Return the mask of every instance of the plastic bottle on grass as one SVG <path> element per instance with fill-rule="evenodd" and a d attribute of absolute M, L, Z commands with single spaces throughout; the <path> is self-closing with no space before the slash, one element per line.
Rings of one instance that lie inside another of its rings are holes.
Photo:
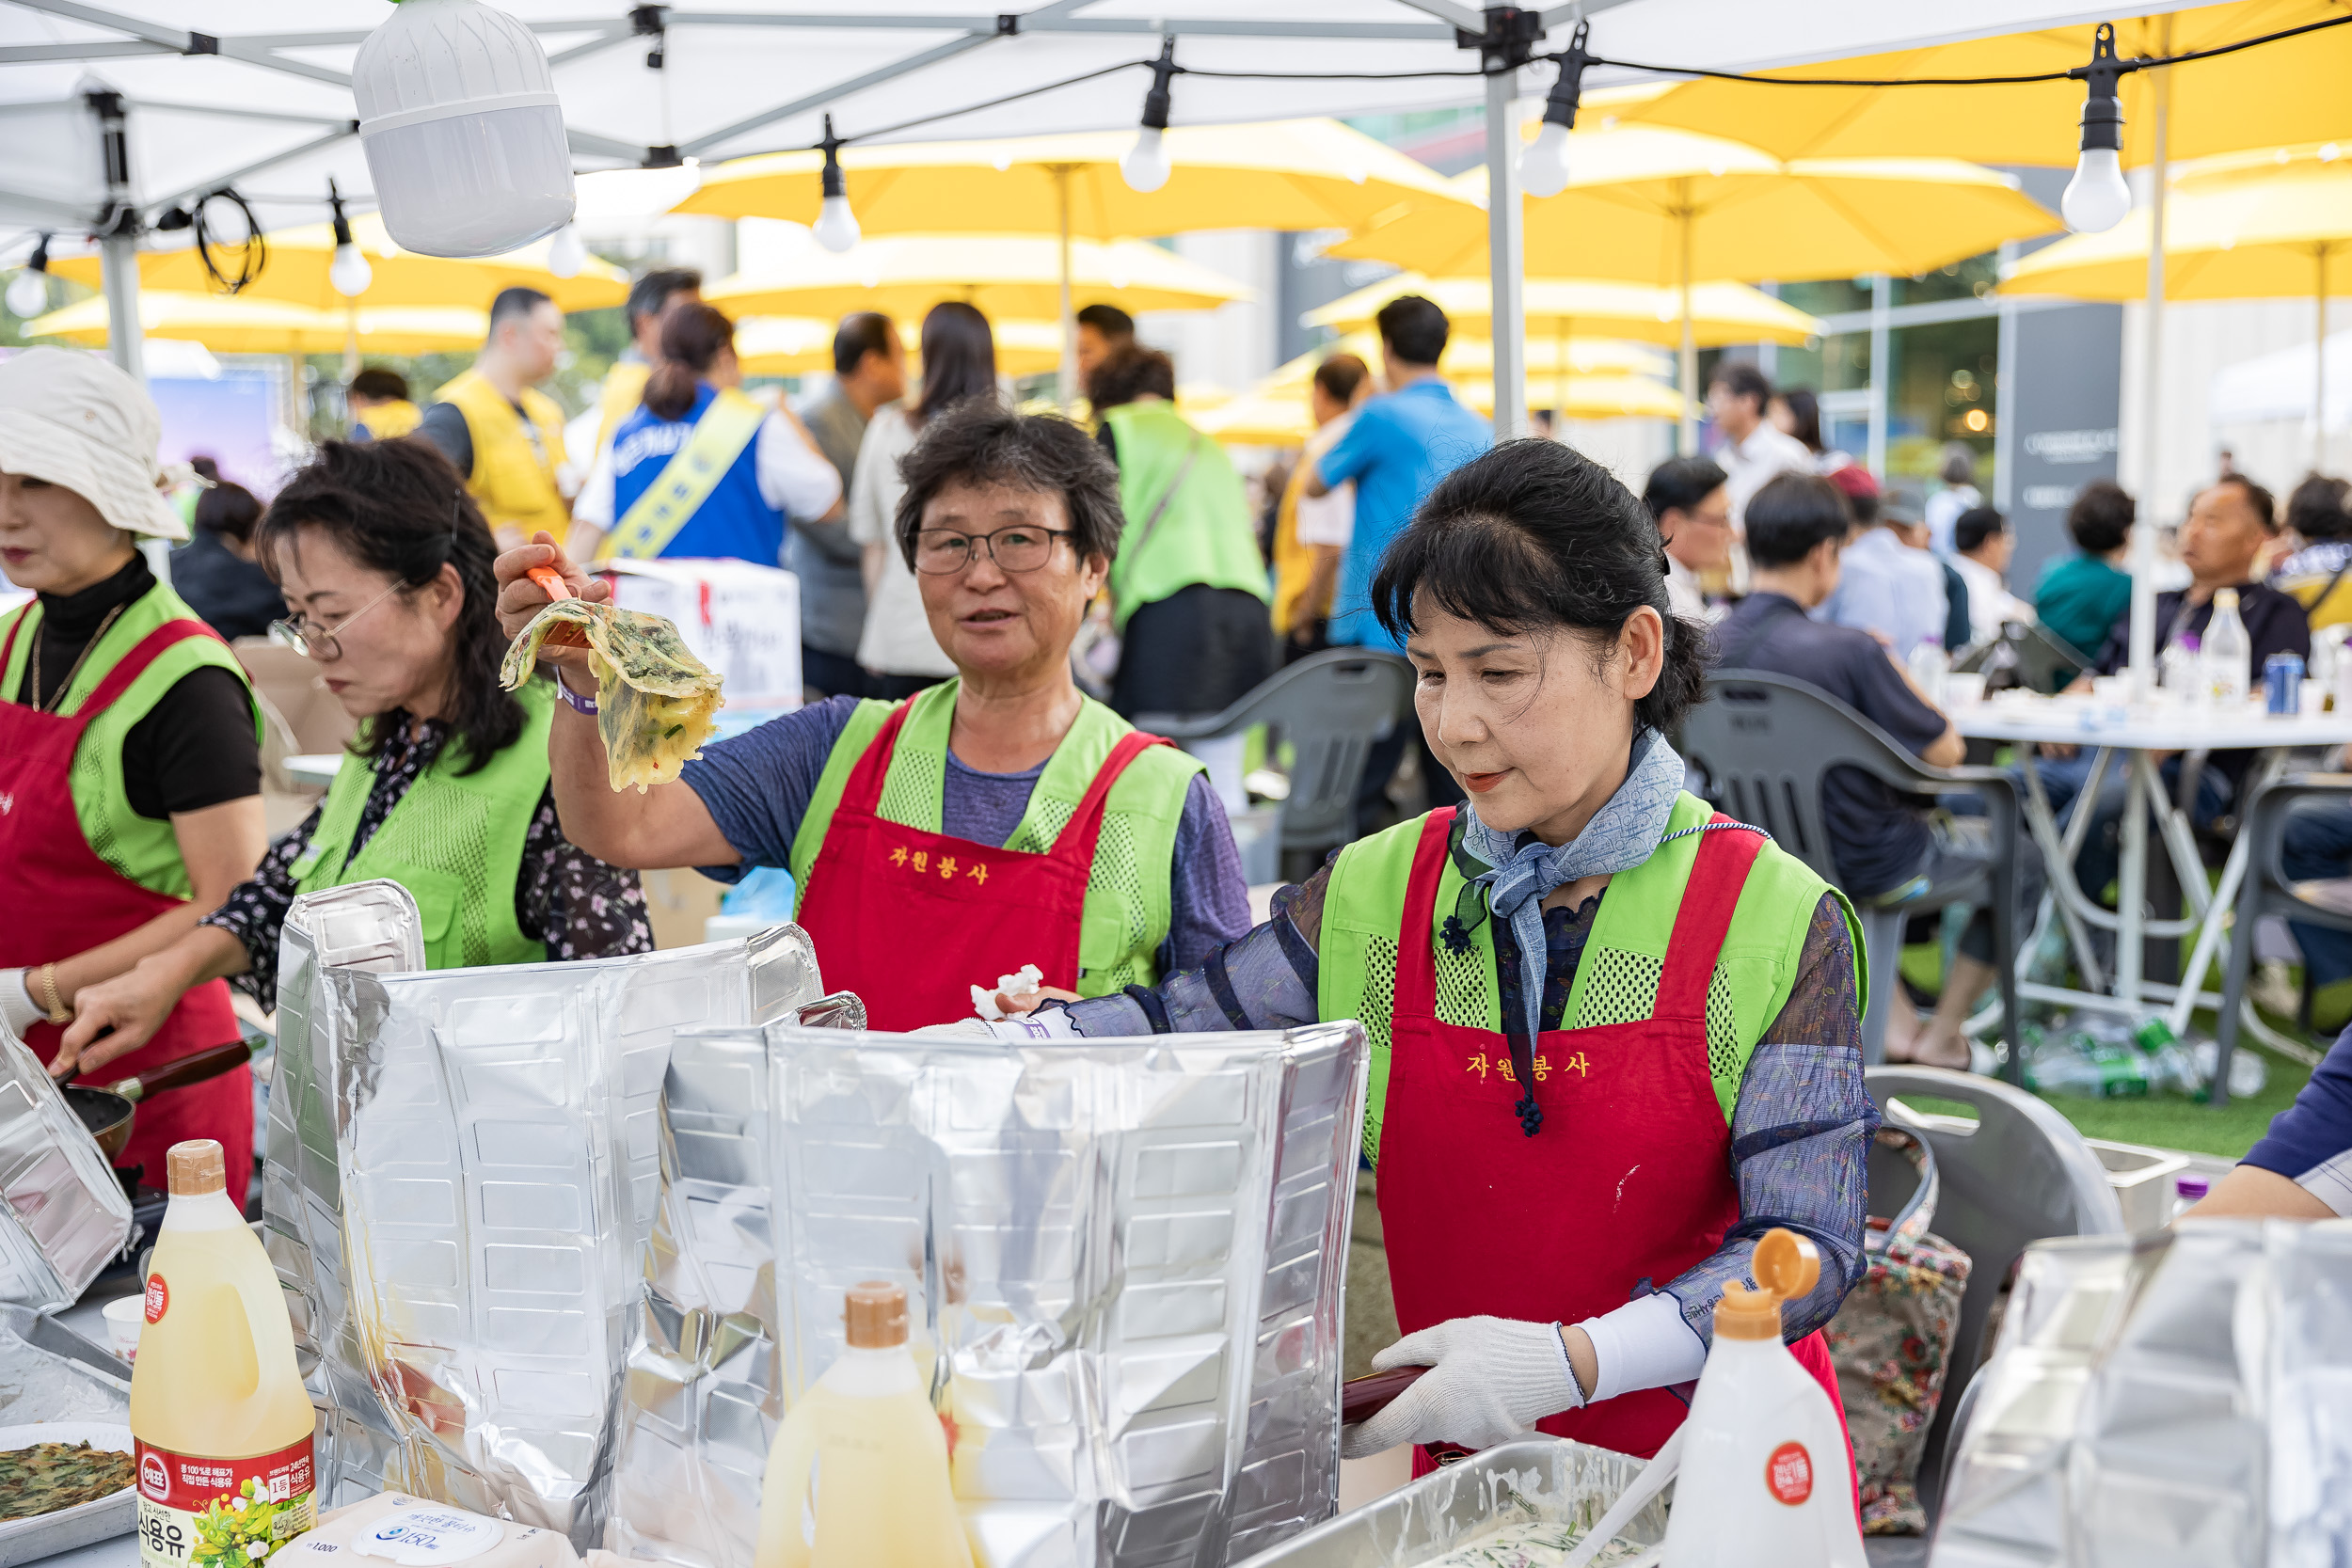
<path fill-rule="evenodd" d="M 227 1192 L 223 1147 L 211 1139 L 173 1144 L 167 1155 L 169 1198 L 148 1273 L 140 1353 L 134 1367 L 129 1413 L 137 1465 L 139 1554 L 143 1568 L 253 1568 L 313 1523 L 313 1410 L 301 1380 L 281 1288 L 265 1250 Z"/>

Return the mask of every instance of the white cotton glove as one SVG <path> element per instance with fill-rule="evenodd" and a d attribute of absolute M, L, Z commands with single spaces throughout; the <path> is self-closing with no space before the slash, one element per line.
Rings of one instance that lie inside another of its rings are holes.
<path fill-rule="evenodd" d="M 0 970 L 0 1021 L 4 1021 L 11 1034 L 22 1042 L 35 1025 L 46 1020 L 48 1012 L 34 1002 L 26 983 L 27 971 L 23 968 Z"/>
<path fill-rule="evenodd" d="M 1454 1319 L 1405 1338 L 1377 1354 L 1371 1362 L 1375 1371 L 1420 1364 L 1432 1369 L 1372 1418 L 1342 1431 L 1342 1457 L 1360 1459 L 1406 1443 L 1447 1442 L 1480 1449 L 1528 1434 L 1541 1418 L 1585 1403 L 1570 1366 L 1559 1324 L 1479 1316 Z"/>

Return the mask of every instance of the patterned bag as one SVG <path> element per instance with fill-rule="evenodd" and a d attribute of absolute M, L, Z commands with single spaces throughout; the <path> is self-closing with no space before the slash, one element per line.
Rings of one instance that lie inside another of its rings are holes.
<path fill-rule="evenodd" d="M 1919 1177 L 1912 1196 L 1893 1221 L 1872 1215 L 1865 1240 L 1867 1272 L 1825 1331 L 1856 1456 L 1864 1533 L 1882 1535 L 1924 1534 L 1927 1520 L 1916 1495 L 1915 1480 L 1927 1435 L 1939 1405 L 1971 1264 L 1969 1256 L 1929 1230 L 1939 1193 L 1932 1151 L 1912 1132 L 1889 1126 L 1877 1132 L 1878 1145 L 1908 1161 Z"/>

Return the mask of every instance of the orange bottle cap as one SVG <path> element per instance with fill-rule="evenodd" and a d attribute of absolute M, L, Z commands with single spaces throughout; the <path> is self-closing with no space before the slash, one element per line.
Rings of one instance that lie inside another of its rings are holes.
<path fill-rule="evenodd" d="M 853 1348 L 891 1348 L 903 1345 L 909 1340 L 905 1290 L 899 1285 L 880 1281 L 866 1281 L 850 1289 L 846 1295 L 845 1323 L 848 1345 Z"/>
<path fill-rule="evenodd" d="M 1781 1338 L 1781 1302 L 1806 1295 L 1819 1281 L 1820 1272 L 1819 1251 L 1810 1241 L 1788 1229 L 1775 1227 L 1760 1238 L 1751 1262 L 1751 1271 L 1758 1284 L 1753 1289 L 1736 1281 L 1726 1284 L 1712 1316 L 1717 1336 L 1738 1339 L 1777 1339 Z"/>
<path fill-rule="evenodd" d="M 199 1196 L 227 1191 L 224 1148 L 216 1140 L 196 1139 L 171 1145 L 166 1155 L 169 1196 Z"/>

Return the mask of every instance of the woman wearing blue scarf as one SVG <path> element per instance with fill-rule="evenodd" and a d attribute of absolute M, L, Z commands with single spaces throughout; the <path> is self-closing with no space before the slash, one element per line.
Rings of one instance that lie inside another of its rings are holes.
<path fill-rule="evenodd" d="M 1666 736 L 1703 690 L 1705 628 L 1669 612 L 1661 534 L 1638 498 L 1564 444 L 1521 440 L 1498 447 L 1442 479 L 1382 561 L 1373 602 L 1417 668 L 1417 711 L 1433 752 L 1469 793 L 1469 809 L 1438 811 L 1347 847 L 1303 884 L 1278 895 L 1271 920 L 1156 987 L 1042 1009 L 994 1031 L 1047 1038 L 1288 1027 L 1321 1019 L 1361 1019 L 1374 1051 L 1365 1128 L 1402 1338 L 1374 1363 L 1432 1369 L 1384 1411 L 1344 1433 L 1351 1457 L 1407 1442 L 1487 1447 L 1535 1428 L 1646 1457 L 1677 1427 L 1711 1339 L 1711 1307 L 1770 1227 L 1794 1228 L 1820 1252 L 1820 1284 L 1783 1313 L 1792 1348 L 1837 1398 L 1819 1333 L 1861 1272 L 1868 1142 L 1877 1122 L 1861 1070 L 1857 927 L 1843 897 L 1767 839 L 1683 791 L 1684 765 Z"/>

